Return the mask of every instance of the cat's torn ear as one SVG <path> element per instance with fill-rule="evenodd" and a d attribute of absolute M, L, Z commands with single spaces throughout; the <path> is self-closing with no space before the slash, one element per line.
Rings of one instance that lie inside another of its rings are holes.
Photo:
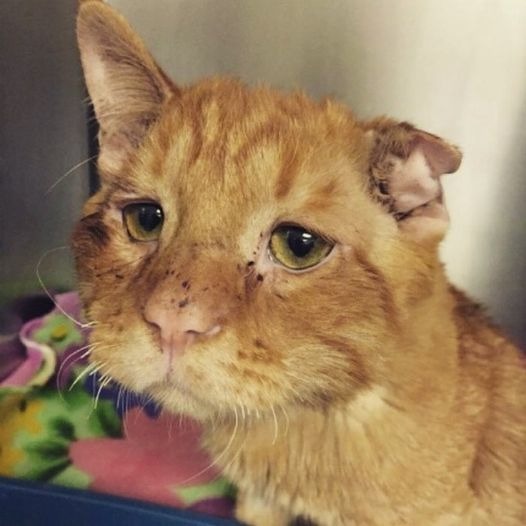
<path fill-rule="evenodd" d="M 102 175 L 117 173 L 128 156 L 143 140 L 148 129 L 160 114 L 162 105 L 177 89 L 157 65 L 139 38 L 120 14 L 100 0 L 81 0 L 77 20 L 77 35 L 86 83 L 100 128 L 99 138 L 100 146 L 99 167 Z"/>
<path fill-rule="evenodd" d="M 369 171 L 371 188 L 376 198 L 385 206 L 398 222 L 401 231 L 410 236 L 418 242 L 435 241 L 442 239 L 448 227 L 449 217 L 445 206 L 440 178 L 444 174 L 455 172 L 459 168 L 462 156 L 459 149 L 436 136 L 418 129 L 407 123 L 399 123 L 387 118 L 381 118 L 363 123 L 370 142 Z"/>

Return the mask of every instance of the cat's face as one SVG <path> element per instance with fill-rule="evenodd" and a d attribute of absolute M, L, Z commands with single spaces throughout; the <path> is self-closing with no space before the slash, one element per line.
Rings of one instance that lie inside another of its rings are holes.
<path fill-rule="evenodd" d="M 386 373 L 386 344 L 394 335 L 408 305 L 431 293 L 437 240 L 443 228 L 444 212 L 437 176 L 458 166 L 458 152 L 437 138 L 385 119 L 361 124 L 343 107 L 331 102 L 318 104 L 301 95 L 283 95 L 264 88 L 250 89 L 237 82 L 213 79 L 182 90 L 169 82 L 122 20 L 101 2 L 84 2 L 79 21 L 79 38 L 87 81 L 101 128 L 101 190 L 88 201 L 73 238 L 81 291 L 89 319 L 94 322 L 92 358 L 111 376 L 129 388 L 152 396 L 172 409 L 186 411 L 198 417 L 232 413 L 232 409 L 265 412 L 292 405 L 320 406 L 347 400 L 362 388 L 378 383 Z"/>

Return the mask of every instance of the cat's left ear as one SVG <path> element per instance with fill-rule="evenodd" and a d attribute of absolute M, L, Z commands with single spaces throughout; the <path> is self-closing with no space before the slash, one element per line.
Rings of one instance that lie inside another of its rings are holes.
<path fill-rule="evenodd" d="M 81 0 L 77 20 L 77 36 L 86 83 L 100 128 L 99 140 L 100 144 L 99 167 L 103 177 L 108 174 L 118 173 L 124 161 L 143 141 L 149 128 L 159 117 L 163 103 L 177 92 L 177 88 L 160 69 L 140 39 L 121 15 L 101 0 Z"/>
<path fill-rule="evenodd" d="M 449 223 L 449 216 L 445 206 L 440 178 L 443 174 L 454 173 L 460 166 L 462 155 L 459 149 L 436 136 L 418 129 L 407 123 L 399 123 L 387 118 L 380 118 L 364 123 L 366 134 L 369 140 L 370 152 L 368 161 L 371 189 L 374 195 L 395 218 L 402 232 L 419 242 L 436 242 L 443 238 Z"/>

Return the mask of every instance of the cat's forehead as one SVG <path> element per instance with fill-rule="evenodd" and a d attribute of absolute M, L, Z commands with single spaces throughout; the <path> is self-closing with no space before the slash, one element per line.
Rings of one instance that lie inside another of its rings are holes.
<path fill-rule="evenodd" d="M 206 201 L 208 208 L 220 208 L 227 203 L 230 210 L 244 211 L 264 205 L 286 203 L 288 208 L 315 208 L 328 204 L 332 195 L 336 198 L 354 185 L 359 191 L 364 145 L 363 133 L 355 123 L 349 111 L 333 102 L 317 103 L 300 93 L 284 94 L 264 88 L 248 88 L 238 82 L 220 79 L 205 82 L 187 90 L 168 104 L 160 120 L 142 150 L 135 172 L 135 178 L 146 178 L 164 195 L 198 205 Z"/>

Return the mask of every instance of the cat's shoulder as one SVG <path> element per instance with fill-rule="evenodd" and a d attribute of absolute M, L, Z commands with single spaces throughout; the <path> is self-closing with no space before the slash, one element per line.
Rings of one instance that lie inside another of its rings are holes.
<path fill-rule="evenodd" d="M 492 319 L 484 306 L 473 300 L 463 292 L 455 287 L 450 286 L 450 293 L 454 302 L 453 311 L 453 316 L 457 331 L 459 363 L 463 369 L 470 371 L 486 383 L 490 383 L 494 386 L 505 382 L 511 388 L 514 383 L 525 398 L 524 403 L 526 408 L 526 355 L 507 337 L 503 331 Z"/>
<path fill-rule="evenodd" d="M 521 433 L 526 439 L 526 354 L 517 347 L 492 320 L 486 309 L 452 286 L 450 290 L 455 302 L 453 314 L 457 328 L 458 348 L 458 360 L 461 378 L 460 397 L 465 405 L 474 397 L 478 402 L 489 420 L 505 418 L 508 425 L 516 429 L 521 429 Z"/>
<path fill-rule="evenodd" d="M 449 291 L 453 299 L 453 317 L 457 328 L 459 341 L 461 345 L 461 350 L 468 354 L 472 346 L 480 351 L 485 350 L 489 357 L 491 356 L 495 357 L 502 353 L 518 355 L 522 358 L 524 357 L 519 348 L 506 336 L 504 332 L 492 319 L 485 306 L 474 300 L 462 291 L 454 286 L 450 284 Z"/>

